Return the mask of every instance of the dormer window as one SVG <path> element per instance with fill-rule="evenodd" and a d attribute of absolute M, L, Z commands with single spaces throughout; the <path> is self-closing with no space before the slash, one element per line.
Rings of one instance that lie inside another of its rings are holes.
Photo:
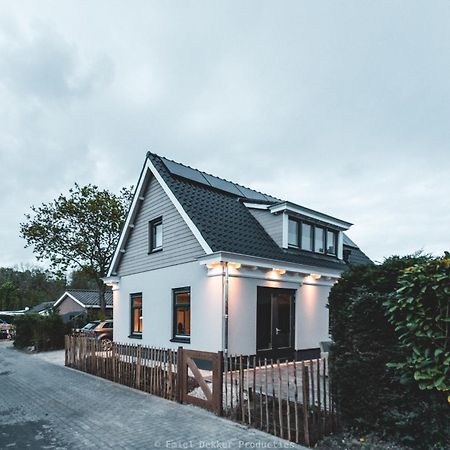
<path fill-rule="evenodd" d="M 296 248 L 317 253 L 335 256 L 337 255 L 337 231 L 321 226 L 315 225 L 315 224 L 292 218 L 289 218 L 288 225 L 288 246 L 291 248 Z"/>

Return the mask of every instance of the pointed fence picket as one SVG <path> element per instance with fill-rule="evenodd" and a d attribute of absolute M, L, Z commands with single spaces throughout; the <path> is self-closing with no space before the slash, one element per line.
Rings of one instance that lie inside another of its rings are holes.
<path fill-rule="evenodd" d="M 335 405 L 331 393 L 326 358 L 303 361 L 283 361 L 244 355 L 224 355 L 220 351 L 215 357 L 220 360 L 209 379 L 204 379 L 209 382 L 219 379 L 218 386 L 222 386 L 217 404 L 213 410 L 219 415 L 297 443 L 312 446 L 322 437 L 337 430 L 338 422 Z M 108 348 L 104 348 L 101 341 L 88 337 L 77 335 L 65 336 L 65 362 L 66 366 L 171 400 L 182 402 L 190 388 L 187 378 L 193 379 L 183 368 L 189 352 L 180 347 L 178 351 L 147 346 L 115 342 Z M 202 352 L 189 351 L 201 357 Z"/>
<path fill-rule="evenodd" d="M 224 361 L 223 412 L 224 416 L 249 426 L 257 428 L 290 441 L 310 446 L 314 445 L 320 438 L 337 430 L 338 420 L 329 385 L 326 358 L 303 361 L 284 361 L 268 359 L 262 360 L 254 356 L 234 355 L 226 357 Z"/>

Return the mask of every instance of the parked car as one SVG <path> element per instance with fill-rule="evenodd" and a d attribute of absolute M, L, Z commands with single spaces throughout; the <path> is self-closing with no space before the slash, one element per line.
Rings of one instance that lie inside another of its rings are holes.
<path fill-rule="evenodd" d="M 94 320 L 96 321 L 91 321 L 86 324 L 85 326 L 78 330 L 77 331 L 81 333 L 84 333 L 91 334 L 91 332 L 102 322 L 99 320 Z"/>
<path fill-rule="evenodd" d="M 112 348 L 113 336 L 113 320 L 106 320 L 100 322 L 92 331 L 95 338 L 101 342 L 103 350 L 107 351 Z"/>
<path fill-rule="evenodd" d="M 13 326 L 4 320 L 0 318 L 0 339 L 12 339 L 13 335 Z"/>

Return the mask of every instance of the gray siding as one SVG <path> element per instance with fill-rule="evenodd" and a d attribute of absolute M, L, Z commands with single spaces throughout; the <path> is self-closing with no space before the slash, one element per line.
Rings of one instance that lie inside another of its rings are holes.
<path fill-rule="evenodd" d="M 145 191 L 144 199 L 134 221 L 135 226 L 131 231 L 125 246 L 126 251 L 123 255 L 117 271 L 119 276 L 123 276 L 188 262 L 192 261 L 205 254 L 197 240 L 177 210 L 156 179 L 152 175 Z M 148 224 L 151 220 L 162 216 L 163 228 L 163 250 L 152 254 L 148 254 Z"/>
<path fill-rule="evenodd" d="M 283 218 L 282 214 L 275 215 L 265 210 L 249 209 L 252 215 L 258 220 L 265 230 L 280 247 L 282 247 Z"/>
<path fill-rule="evenodd" d="M 76 302 L 71 298 L 67 295 L 64 299 L 57 307 L 59 315 L 63 315 L 67 314 L 71 312 L 86 312 L 86 309 Z"/>

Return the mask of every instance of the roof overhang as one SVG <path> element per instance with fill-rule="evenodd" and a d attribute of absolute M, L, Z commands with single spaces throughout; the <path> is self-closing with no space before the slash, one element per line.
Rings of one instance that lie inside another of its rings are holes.
<path fill-rule="evenodd" d="M 216 252 L 203 256 L 198 259 L 199 263 L 210 268 L 220 265 L 224 263 L 228 263 L 235 267 L 245 266 L 251 268 L 260 269 L 268 271 L 275 271 L 281 273 L 288 272 L 292 274 L 298 274 L 305 277 L 319 275 L 325 278 L 336 279 L 340 278 L 341 273 L 347 268 L 343 266 L 342 270 L 337 269 L 333 269 L 317 266 L 299 264 L 272 259 L 258 257 L 229 252 Z"/>
<path fill-rule="evenodd" d="M 285 212 L 289 213 L 289 212 L 297 214 L 316 220 L 322 221 L 334 226 L 338 228 L 343 231 L 347 230 L 354 224 L 311 209 L 286 201 L 272 205 L 267 205 L 267 209 L 273 214 Z"/>

